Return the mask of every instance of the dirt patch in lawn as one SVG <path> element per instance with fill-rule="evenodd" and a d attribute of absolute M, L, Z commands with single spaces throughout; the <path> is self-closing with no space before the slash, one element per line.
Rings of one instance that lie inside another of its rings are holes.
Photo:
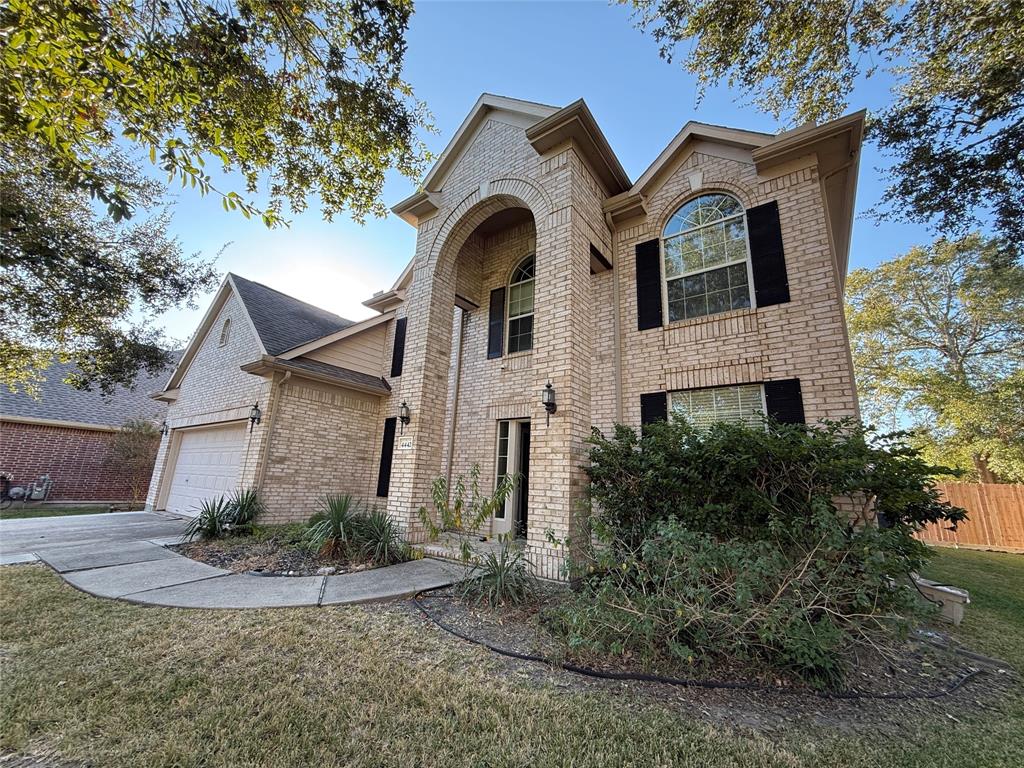
<path fill-rule="evenodd" d="M 332 557 L 310 549 L 302 540 L 301 534 L 295 531 L 287 530 L 281 532 L 184 543 L 170 547 L 173 551 L 195 560 L 236 573 L 252 573 L 269 576 L 312 576 L 324 573 L 324 569 L 333 574 L 347 573 L 365 570 L 375 567 L 372 563 L 344 558 Z"/>
<path fill-rule="evenodd" d="M 838 695 L 820 695 L 798 681 L 777 676 L 768 671 L 737 665 L 654 666 L 628 657 L 613 658 L 567 652 L 562 642 L 543 627 L 543 608 L 559 598 L 556 587 L 542 600 L 528 607 L 495 609 L 469 604 L 449 590 L 424 595 L 420 600 L 433 619 L 470 638 L 514 653 L 543 657 L 559 663 L 564 661 L 604 672 L 648 673 L 693 681 L 693 685 L 676 685 L 651 681 L 615 680 L 586 676 L 542 663 L 493 654 L 497 669 L 532 684 L 551 685 L 567 691 L 610 691 L 624 696 L 624 706 L 639 707 L 657 703 L 711 722 L 766 732 L 810 726 L 851 733 L 877 732 L 897 736 L 908 720 L 933 723 L 940 729 L 972 718 L 999 716 L 1018 694 L 1020 679 L 1013 670 L 980 662 L 916 638 L 892 645 L 879 652 L 863 650 L 855 655 L 845 690 Z M 969 674 L 967 681 L 949 695 L 936 695 Z M 434 626 L 411 601 L 403 608 L 415 612 L 427 626 Z M 453 643 L 466 641 L 449 634 Z M 725 687 L 736 682 L 741 687 Z"/>

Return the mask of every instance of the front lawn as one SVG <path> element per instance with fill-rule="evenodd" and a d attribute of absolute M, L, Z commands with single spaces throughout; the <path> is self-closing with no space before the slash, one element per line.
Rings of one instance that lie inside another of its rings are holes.
<path fill-rule="evenodd" d="M 22 519 L 64 516 L 87 515 L 105 513 L 109 513 L 111 508 L 110 504 L 102 505 L 60 506 L 26 506 L 17 501 L 9 508 L 0 510 L 0 520 L 9 519 Z"/>
<path fill-rule="evenodd" d="M 0 661 L 3 665 L 0 728 L 0 747 L 25 751 L 53 749 L 68 760 L 85 760 L 94 766 L 210 766 L 383 765 L 506 766 L 903 766 L 1019 766 L 1024 755 L 1024 699 L 1017 698 L 979 712 L 950 699 L 928 723 L 897 717 L 885 728 L 739 730 L 683 714 L 668 699 L 698 694 L 673 688 L 662 700 L 636 695 L 630 685 L 594 685 L 587 693 L 532 673 L 528 666 L 513 666 L 427 626 L 406 604 L 328 609 L 205 611 L 143 607 L 89 597 L 69 587 L 40 565 L 0 568 Z M 973 595 L 966 622 L 956 635 L 976 650 L 1001 657 L 1024 670 L 1023 556 L 940 551 L 926 575 L 965 586 Z"/>
<path fill-rule="evenodd" d="M 934 547 L 934 557 L 922 575 L 937 582 L 966 587 L 970 593 L 971 604 L 967 607 L 966 621 L 952 633 L 965 645 L 1006 661 L 1024 674 L 1024 555 L 1005 553 Z M 984 620 L 975 620 L 980 615 Z"/>

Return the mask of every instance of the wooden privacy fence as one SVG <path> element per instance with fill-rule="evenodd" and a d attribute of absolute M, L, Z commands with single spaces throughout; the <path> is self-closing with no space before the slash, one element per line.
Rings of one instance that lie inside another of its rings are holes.
<path fill-rule="evenodd" d="M 967 510 L 969 517 L 967 521 L 960 523 L 956 531 L 948 531 L 948 524 L 930 524 L 917 535 L 919 539 L 930 544 L 964 546 L 1024 553 L 1024 484 L 939 483 L 938 487 L 950 503 Z"/>

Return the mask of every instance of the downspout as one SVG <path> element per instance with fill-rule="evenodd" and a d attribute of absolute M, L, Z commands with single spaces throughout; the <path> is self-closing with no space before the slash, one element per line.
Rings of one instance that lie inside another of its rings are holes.
<path fill-rule="evenodd" d="M 460 307 L 459 314 L 458 336 L 455 350 L 456 354 L 455 365 L 455 378 L 453 388 L 453 396 L 452 417 L 447 448 L 447 465 L 446 478 L 448 487 L 451 488 L 451 482 L 453 466 L 454 447 L 458 416 L 458 410 L 461 378 L 462 356 L 462 351 L 465 327 L 468 313 Z"/>

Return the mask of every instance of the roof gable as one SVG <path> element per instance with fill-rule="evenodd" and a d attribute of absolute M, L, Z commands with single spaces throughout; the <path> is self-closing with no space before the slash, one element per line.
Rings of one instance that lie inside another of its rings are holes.
<path fill-rule="evenodd" d="M 651 188 L 680 155 L 684 153 L 693 142 L 700 140 L 752 150 L 767 144 L 775 138 L 771 134 L 735 129 L 693 121 L 689 121 L 637 180 L 630 191 L 631 194 L 649 194 Z"/>
<path fill-rule="evenodd" d="M 287 295 L 268 287 L 230 273 L 227 277 L 232 283 L 267 353 L 276 355 L 298 346 L 351 326 L 353 322 L 327 311 Z"/>
<path fill-rule="evenodd" d="M 177 366 L 163 391 L 172 390 L 179 386 L 196 354 L 230 296 L 234 294 L 238 299 L 259 347 L 258 353 L 275 355 L 350 326 L 352 322 L 327 311 L 229 272 L 214 297 L 198 328 L 186 347 Z"/>
<path fill-rule="evenodd" d="M 422 188 L 433 193 L 441 189 L 445 180 L 463 152 L 470 146 L 478 130 L 489 116 L 497 115 L 512 124 L 517 124 L 525 128 L 559 111 L 558 107 L 485 93 L 481 95 L 455 134 L 425 178 Z"/>
<path fill-rule="evenodd" d="M 485 93 L 481 95 L 424 179 L 422 186 L 418 191 L 393 207 L 392 211 L 413 226 L 418 226 L 419 220 L 427 218 L 435 213 L 439 206 L 437 195 L 460 158 L 471 145 L 478 132 L 488 118 L 493 118 L 525 129 L 560 111 L 558 107 Z"/>

